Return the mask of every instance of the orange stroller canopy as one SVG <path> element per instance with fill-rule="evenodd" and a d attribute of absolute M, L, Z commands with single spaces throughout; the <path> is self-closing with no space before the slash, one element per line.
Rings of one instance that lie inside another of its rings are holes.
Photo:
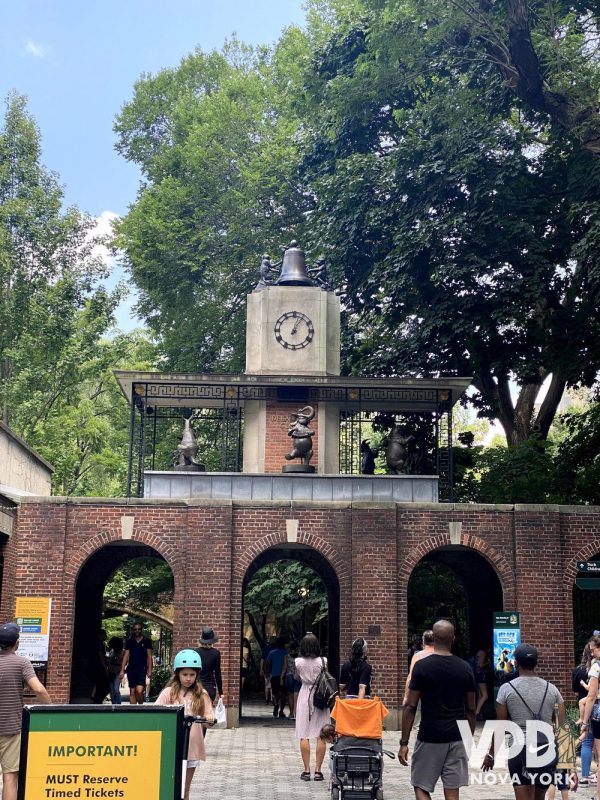
<path fill-rule="evenodd" d="M 336 721 L 336 734 L 342 736 L 350 736 L 360 738 L 382 739 L 382 720 L 390 713 L 378 697 L 369 699 L 345 699 L 337 698 L 331 715 Z"/>

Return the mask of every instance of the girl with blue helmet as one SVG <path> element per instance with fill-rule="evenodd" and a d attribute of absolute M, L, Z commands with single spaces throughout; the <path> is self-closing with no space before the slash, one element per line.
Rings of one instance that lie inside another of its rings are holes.
<path fill-rule="evenodd" d="M 179 706 L 183 704 L 186 716 L 200 716 L 205 718 L 208 724 L 214 723 L 214 712 L 212 703 L 208 694 L 202 685 L 199 678 L 202 667 L 201 657 L 195 650 L 185 649 L 177 653 L 174 660 L 174 672 L 166 686 L 159 695 L 156 701 L 157 705 Z M 198 762 L 206 760 L 203 732 L 199 724 L 193 724 L 190 731 L 187 766 L 185 782 L 185 800 L 189 800 L 190 787 Z"/>

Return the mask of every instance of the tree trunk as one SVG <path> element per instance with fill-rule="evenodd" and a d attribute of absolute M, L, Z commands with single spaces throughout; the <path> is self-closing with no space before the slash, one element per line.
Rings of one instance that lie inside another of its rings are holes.
<path fill-rule="evenodd" d="M 254 637 L 258 644 L 262 653 L 266 644 L 266 641 L 260 630 L 252 613 L 246 612 Z"/>

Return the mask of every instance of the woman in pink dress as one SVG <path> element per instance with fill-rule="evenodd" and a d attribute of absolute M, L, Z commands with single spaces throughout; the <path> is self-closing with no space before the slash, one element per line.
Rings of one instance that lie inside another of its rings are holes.
<path fill-rule="evenodd" d="M 300 642 L 300 656 L 294 660 L 301 685 L 296 706 L 296 720 L 295 724 L 296 738 L 300 739 L 300 748 L 304 769 L 300 776 L 302 781 L 311 781 L 310 764 L 310 739 L 316 739 L 316 756 L 314 778 L 316 782 L 324 779 L 321 769 L 327 744 L 319 738 L 322 726 L 330 722 L 330 713 L 328 709 L 321 710 L 315 708 L 313 703 L 314 685 L 323 667 L 327 665 L 327 659 L 321 656 L 319 641 L 314 634 L 309 633 Z"/>

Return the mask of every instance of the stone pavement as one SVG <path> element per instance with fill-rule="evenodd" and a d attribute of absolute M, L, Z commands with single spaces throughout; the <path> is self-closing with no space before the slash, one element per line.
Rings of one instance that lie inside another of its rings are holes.
<path fill-rule="evenodd" d="M 269 721 L 246 724 L 237 729 L 213 730 L 207 733 L 207 761 L 197 768 L 191 792 L 191 800 L 325 800 L 329 797 L 328 782 L 329 773 L 327 756 L 324 765 L 325 782 L 321 783 L 303 782 L 299 778 L 302 767 L 297 740 L 291 723 Z M 410 800 L 415 797 L 410 782 L 410 769 L 386 757 L 384 771 L 384 795 L 387 800 Z M 472 786 L 461 790 L 461 800 L 514 800 L 514 793 L 510 785 Z M 397 754 L 399 732 L 385 732 L 384 747 Z M 580 790 L 575 797 L 579 800 L 590 800 L 593 792 L 586 787 L 586 791 Z M 443 791 L 439 787 L 432 796 L 436 800 L 443 798 Z"/>
<path fill-rule="evenodd" d="M 298 745 L 291 722 L 270 720 L 265 716 L 264 722 L 258 721 L 236 729 L 210 730 L 207 735 L 207 761 L 197 768 L 192 787 L 190 800 L 325 800 L 329 799 L 328 781 L 329 773 L 327 756 L 324 763 L 325 782 L 321 783 L 302 782 L 299 777 L 302 767 Z M 414 794 L 410 782 L 410 769 L 386 757 L 384 772 L 384 793 L 386 800 L 412 800 Z M 472 785 L 461 790 L 461 800 L 514 800 L 514 794 L 511 785 Z M 398 747 L 399 732 L 385 732 L 383 746 L 396 754 Z M 591 800 L 595 795 L 592 787 L 585 786 L 572 796 L 573 800 Z M 443 800 L 443 791 L 439 786 L 432 796 L 433 800 Z M 411 740 L 411 752 L 414 740 L 414 734 Z"/>

